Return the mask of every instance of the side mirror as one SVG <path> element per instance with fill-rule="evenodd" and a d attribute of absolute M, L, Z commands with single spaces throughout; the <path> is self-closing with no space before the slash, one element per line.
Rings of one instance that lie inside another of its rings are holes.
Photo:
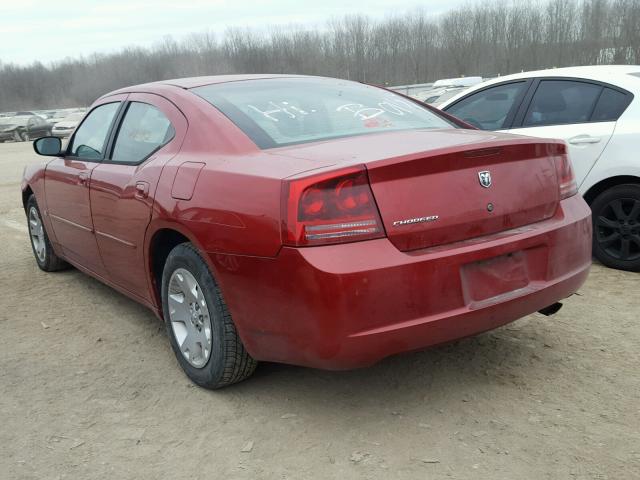
<path fill-rule="evenodd" d="M 60 138 L 52 136 L 45 137 L 41 137 L 34 141 L 33 145 L 35 152 L 40 155 L 47 156 L 60 156 L 61 152 L 62 143 Z"/>

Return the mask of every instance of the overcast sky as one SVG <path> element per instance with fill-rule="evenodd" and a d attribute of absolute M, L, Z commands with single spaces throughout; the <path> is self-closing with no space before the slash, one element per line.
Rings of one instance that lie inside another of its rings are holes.
<path fill-rule="evenodd" d="M 259 28 L 275 25 L 301 24 L 306 25 L 322 25 L 330 18 L 347 14 L 362 13 L 378 18 L 422 8 L 429 13 L 441 13 L 454 6 L 468 2 L 464 0 L 429 0 L 420 2 L 413 0 L 176 0 L 20 0 L 14 1 L 0 0 L 0 61 L 7 63 L 28 64 L 37 60 L 45 63 L 95 52 L 110 52 L 129 45 L 150 46 L 167 34 L 179 39 L 193 32 L 211 31 L 221 35 L 229 26 Z"/>

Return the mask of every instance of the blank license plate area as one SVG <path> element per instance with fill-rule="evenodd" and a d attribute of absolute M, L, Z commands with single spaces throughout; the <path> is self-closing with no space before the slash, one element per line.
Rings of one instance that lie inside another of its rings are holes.
<path fill-rule="evenodd" d="M 461 270 L 463 293 L 467 304 L 484 300 L 526 287 L 530 282 L 530 278 L 526 251 L 520 251 L 485 260 L 464 265 Z"/>

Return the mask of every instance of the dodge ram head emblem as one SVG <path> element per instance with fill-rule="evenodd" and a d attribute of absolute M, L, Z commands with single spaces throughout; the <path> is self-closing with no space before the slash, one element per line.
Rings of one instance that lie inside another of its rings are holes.
<path fill-rule="evenodd" d="M 478 174 L 479 181 L 482 187 L 488 188 L 491 187 L 492 183 L 491 175 L 490 171 L 479 171 Z"/>

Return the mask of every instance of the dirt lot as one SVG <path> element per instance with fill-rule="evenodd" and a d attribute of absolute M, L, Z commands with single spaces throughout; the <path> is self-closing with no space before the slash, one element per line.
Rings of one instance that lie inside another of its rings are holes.
<path fill-rule="evenodd" d="M 5 479 L 140 479 L 153 478 L 310 479 L 390 478 L 529 479 L 640 479 L 640 294 L 640 275 L 595 266 L 581 293 L 568 299 L 558 315 L 548 318 L 536 314 L 488 334 L 419 353 L 390 358 L 367 370 L 336 373 L 263 363 L 251 380 L 222 391 L 210 392 L 193 386 L 180 371 L 160 322 L 144 308 L 75 270 L 49 275 L 38 270 L 29 247 L 18 184 L 23 165 L 37 160 L 29 144 L 0 144 L 0 408 L 0 478 Z M 248 442 L 254 442 L 250 452 L 241 452 Z"/>

